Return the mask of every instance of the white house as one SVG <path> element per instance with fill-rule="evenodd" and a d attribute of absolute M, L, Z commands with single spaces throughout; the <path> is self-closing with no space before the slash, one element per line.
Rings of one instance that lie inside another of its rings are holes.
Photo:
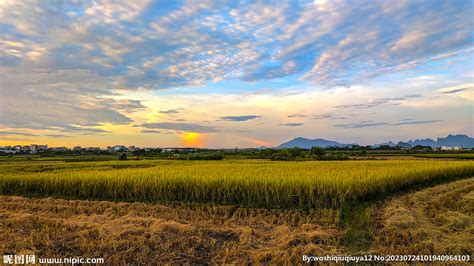
<path fill-rule="evenodd" d="M 439 150 L 446 151 L 457 151 L 462 150 L 462 147 L 456 146 L 450 147 L 452 146 L 443 146 L 439 148 L 441 149 Z"/>

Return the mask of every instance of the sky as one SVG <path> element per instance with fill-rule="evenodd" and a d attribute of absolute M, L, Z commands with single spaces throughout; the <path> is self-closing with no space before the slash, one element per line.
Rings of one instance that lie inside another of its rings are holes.
<path fill-rule="evenodd" d="M 465 134 L 473 136 L 474 66 L 474 2 L 466 0 L 334 1 L 123 1 L 20 1 L 0 0 L 0 145 L 31 144 L 47 144 L 51 146 L 88 146 L 133 145 L 143 147 L 202 147 L 219 148 L 275 146 L 297 137 L 330 139 L 345 143 L 373 144 L 388 141 L 443 137 L 449 134 Z"/>

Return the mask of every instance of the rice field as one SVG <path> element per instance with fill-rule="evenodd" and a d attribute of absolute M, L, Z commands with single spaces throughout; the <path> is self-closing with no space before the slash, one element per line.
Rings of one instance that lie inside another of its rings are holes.
<path fill-rule="evenodd" d="M 29 196 L 52 197 L 70 199 L 84 199 L 154 203 L 187 202 L 271 208 L 301 208 L 306 209 L 329 208 L 338 208 L 350 201 L 363 201 L 415 186 L 433 184 L 465 177 L 474 176 L 474 163 L 470 161 L 406 160 L 368 161 L 329 161 L 277 162 L 248 160 L 246 161 L 144 161 L 110 162 L 56 163 L 41 162 L 14 164 L 0 164 L 0 194 Z"/>

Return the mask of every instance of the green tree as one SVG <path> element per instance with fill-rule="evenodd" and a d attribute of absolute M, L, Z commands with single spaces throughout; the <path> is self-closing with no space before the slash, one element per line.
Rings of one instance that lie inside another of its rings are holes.
<path fill-rule="evenodd" d="M 269 158 L 274 154 L 274 150 L 272 149 L 267 148 L 265 149 L 260 150 L 260 158 Z"/>
<path fill-rule="evenodd" d="M 295 158 L 301 156 L 302 152 L 302 151 L 299 147 L 296 147 L 289 149 L 289 152 L 291 156 L 291 157 Z"/>
<path fill-rule="evenodd" d="M 314 157 L 315 157 L 320 160 L 321 159 L 325 156 L 326 152 L 323 148 L 315 146 L 311 148 L 310 154 Z"/>
<path fill-rule="evenodd" d="M 136 149 L 131 153 L 135 156 L 142 156 L 146 155 L 146 150 L 142 149 Z"/>
<path fill-rule="evenodd" d="M 412 146 L 411 150 L 418 151 L 431 151 L 433 150 L 432 147 L 429 146 L 417 145 L 413 147 Z"/>

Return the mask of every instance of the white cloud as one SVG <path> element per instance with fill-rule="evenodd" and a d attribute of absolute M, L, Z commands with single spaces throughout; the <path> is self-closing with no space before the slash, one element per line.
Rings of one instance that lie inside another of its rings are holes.
<path fill-rule="evenodd" d="M 111 23 L 116 23 L 120 21 L 132 21 L 136 19 L 146 9 L 149 4 L 150 0 L 144 0 L 124 1 L 120 2 L 118 1 L 102 0 L 100 1 L 95 1 L 89 6 L 85 9 L 84 14 L 88 16 L 88 19 L 92 19 L 96 22 Z"/>
<path fill-rule="evenodd" d="M 198 86 L 209 82 L 235 78 L 250 81 L 276 78 L 296 74 L 304 80 L 327 86 L 352 85 L 377 76 L 411 69 L 434 60 L 444 60 L 470 47 L 472 22 L 469 18 L 471 3 L 446 2 L 434 4 L 430 1 L 386 3 L 361 2 L 356 5 L 346 1 L 316 1 L 310 4 L 301 4 L 291 1 L 283 1 L 277 5 L 260 2 L 249 4 L 232 4 L 227 6 L 220 2 L 208 1 L 188 1 L 177 7 L 168 3 L 154 3 L 147 1 L 109 1 L 105 0 L 82 4 L 70 3 L 51 5 L 44 1 L 16 4 L 7 2 L 1 22 L 14 28 L 6 33 L 9 43 L 3 43 L 3 62 L 34 61 L 42 67 L 56 69 L 81 67 L 106 75 L 121 75 L 127 87 L 148 87 L 157 89 L 187 85 Z M 146 12 L 148 8 L 158 8 L 160 15 L 153 15 Z M 123 73 L 122 69 L 131 67 L 137 71 Z M 10 46 L 14 44 L 22 44 L 27 47 Z"/>
<path fill-rule="evenodd" d="M 463 84 L 439 89 L 436 91 L 442 94 L 451 96 L 460 97 L 468 100 L 472 102 L 474 102 L 474 83 L 470 83 L 466 84 Z"/>
<path fill-rule="evenodd" d="M 0 117 L 0 124 L 5 127 L 18 128 L 49 129 L 63 131 L 90 132 L 103 132 L 97 126 L 108 123 L 115 124 L 127 124 L 133 121 L 126 114 L 145 108 L 139 101 L 127 99 L 114 99 L 114 94 L 107 80 L 88 71 L 80 70 L 64 70 L 51 72 L 43 70 L 26 71 L 21 69 L 14 71 L 3 68 L 1 73 L 8 73 L 8 79 L 2 74 L 2 83 L 0 103 L 1 108 Z M 28 79 L 24 79 L 27 72 Z"/>
<path fill-rule="evenodd" d="M 285 132 L 276 132 L 281 119 L 305 109 L 308 120 L 313 115 L 334 113 L 333 106 L 370 104 L 379 109 L 377 98 L 395 98 L 429 89 L 447 87 L 428 97 L 445 97 L 451 109 L 463 98 L 472 101 L 472 92 L 451 86 L 470 83 L 472 76 L 460 78 L 455 74 L 449 82 L 441 80 L 406 79 L 404 83 L 386 87 L 368 86 L 367 81 L 384 75 L 413 70 L 421 71 L 417 76 L 431 74 L 422 72 L 424 67 L 433 64 L 451 66 L 459 58 L 470 59 L 472 55 L 472 1 L 357 1 L 311 1 L 304 3 L 292 1 L 245 3 L 210 1 L 187 1 L 180 3 L 145 1 L 103 1 L 70 2 L 29 1 L 3 1 L 0 16 L 2 38 L 0 42 L 1 90 L 0 122 L 11 127 L 52 128 L 81 131 L 82 127 L 99 128 L 98 124 L 128 124 L 134 119 L 133 114 L 147 110 L 139 100 L 146 102 L 151 96 L 150 91 L 180 87 L 201 87 L 211 82 L 226 80 L 240 80 L 243 87 L 248 86 L 244 81 L 257 82 L 272 79 L 287 79 L 299 85 L 273 90 L 267 94 L 250 91 L 245 95 L 224 96 L 220 95 L 179 95 L 180 91 L 173 91 L 175 103 L 159 102 L 167 109 L 177 108 L 174 104 L 187 107 L 196 105 L 201 112 L 185 121 L 199 121 L 218 118 L 226 108 L 231 108 L 228 113 L 263 115 L 260 123 L 276 126 L 266 131 L 270 139 L 282 138 Z M 431 100 L 427 98 L 387 108 L 413 108 L 419 110 L 431 110 L 429 104 L 443 105 L 442 100 Z M 146 93 L 144 98 L 124 98 L 117 93 L 121 94 Z M 336 86 L 351 85 L 351 99 L 342 100 L 349 92 Z M 326 124 L 314 126 L 304 120 L 304 127 L 322 130 Z M 145 122 L 154 123 L 149 117 L 139 117 Z M 317 91 L 332 86 L 330 93 Z M 315 86 L 293 81 L 297 78 Z M 422 116 L 421 121 L 434 119 Z M 166 110 L 155 105 L 155 110 Z M 321 123 L 331 119 L 318 119 Z M 317 109 L 311 106 L 317 101 Z M 344 114 L 333 114 L 340 118 Z"/>

